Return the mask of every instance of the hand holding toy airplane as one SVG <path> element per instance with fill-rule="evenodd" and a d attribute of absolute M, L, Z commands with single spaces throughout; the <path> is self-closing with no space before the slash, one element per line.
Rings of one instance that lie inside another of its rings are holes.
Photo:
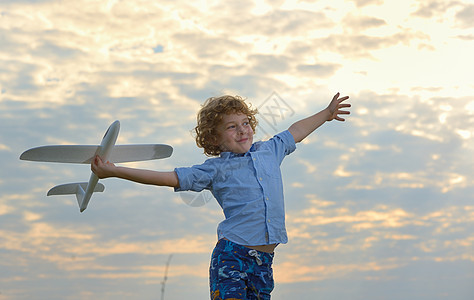
<path fill-rule="evenodd" d="M 104 136 L 100 145 L 59 145 L 36 147 L 23 152 L 20 157 L 21 160 L 68 163 L 90 164 L 97 154 L 103 161 L 109 161 L 113 163 L 117 163 L 158 159 L 170 157 L 173 150 L 172 146 L 161 144 L 143 144 L 121 145 L 115 145 L 120 129 L 120 121 L 115 121 L 109 127 Z M 47 195 L 60 195 L 75 194 L 77 199 L 81 213 L 86 209 L 93 192 L 103 192 L 105 188 L 103 184 L 98 183 L 99 178 L 92 172 L 88 182 L 83 182 L 64 184 L 53 187 L 48 191 Z"/>

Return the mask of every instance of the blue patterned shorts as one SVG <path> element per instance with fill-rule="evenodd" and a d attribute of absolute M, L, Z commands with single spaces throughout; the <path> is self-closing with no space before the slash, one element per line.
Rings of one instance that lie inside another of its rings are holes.
<path fill-rule="evenodd" d="M 272 264 L 273 260 L 273 254 L 257 251 L 237 244 L 227 240 L 222 239 L 218 241 L 212 254 L 210 268 L 210 291 L 212 300 L 233 299 L 252 300 L 250 299 L 266 300 L 270 299 L 270 294 L 274 287 Z"/>

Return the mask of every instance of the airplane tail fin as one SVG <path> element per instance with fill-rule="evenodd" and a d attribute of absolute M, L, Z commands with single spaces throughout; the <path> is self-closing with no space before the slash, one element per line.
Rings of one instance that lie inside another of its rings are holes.
<path fill-rule="evenodd" d="M 47 196 L 56 195 L 68 195 L 75 194 L 81 213 L 85 208 L 82 207 L 85 194 L 85 189 L 86 191 L 89 182 L 82 182 L 80 183 L 72 183 L 59 185 L 52 188 L 48 191 Z M 93 192 L 102 192 L 105 190 L 105 186 L 101 183 L 97 183 Z"/>

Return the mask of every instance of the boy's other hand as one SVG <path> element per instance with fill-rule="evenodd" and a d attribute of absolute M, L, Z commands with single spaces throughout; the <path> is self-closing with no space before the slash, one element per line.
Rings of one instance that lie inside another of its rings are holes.
<path fill-rule="evenodd" d="M 346 108 L 351 107 L 351 105 L 347 103 L 341 103 L 344 101 L 350 98 L 348 97 L 350 96 L 346 96 L 339 98 L 340 94 L 341 93 L 337 93 L 333 98 L 326 110 L 330 111 L 329 112 L 329 116 L 327 120 L 328 121 L 336 120 L 339 121 L 344 121 L 346 120 L 338 115 L 343 114 L 350 114 L 350 112 L 349 111 L 341 110 L 342 108 Z"/>

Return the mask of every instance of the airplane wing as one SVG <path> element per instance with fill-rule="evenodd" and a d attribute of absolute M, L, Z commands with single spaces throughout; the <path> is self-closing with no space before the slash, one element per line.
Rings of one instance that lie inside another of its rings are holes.
<path fill-rule="evenodd" d="M 113 163 L 117 163 L 149 160 L 165 158 L 172 156 L 173 149 L 171 146 L 163 144 L 137 144 L 135 145 L 116 145 L 112 150 L 109 159 L 109 161 Z"/>
<path fill-rule="evenodd" d="M 99 146 L 85 145 L 55 145 L 51 146 L 43 146 L 30 149 L 21 154 L 20 159 L 23 160 L 49 162 L 69 163 L 90 164 L 98 151 Z M 164 158 L 171 156 L 173 149 L 171 146 L 162 144 L 135 144 L 131 145 L 115 145 L 110 154 L 109 161 L 113 163 L 117 163 L 150 160 Z"/>

